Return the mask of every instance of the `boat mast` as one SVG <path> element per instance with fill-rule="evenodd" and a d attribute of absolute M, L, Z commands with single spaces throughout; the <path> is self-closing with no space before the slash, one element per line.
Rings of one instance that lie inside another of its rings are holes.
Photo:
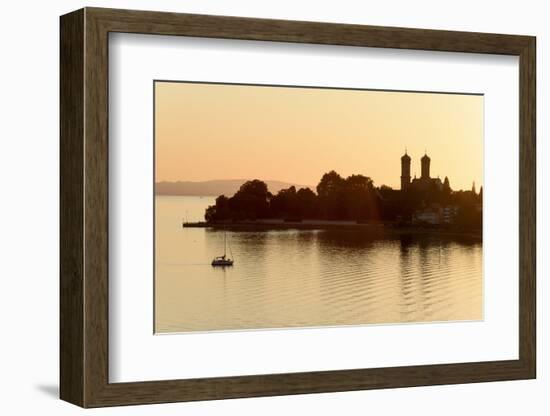
<path fill-rule="evenodd" d="M 224 259 L 226 256 L 226 232 L 224 229 Z"/>

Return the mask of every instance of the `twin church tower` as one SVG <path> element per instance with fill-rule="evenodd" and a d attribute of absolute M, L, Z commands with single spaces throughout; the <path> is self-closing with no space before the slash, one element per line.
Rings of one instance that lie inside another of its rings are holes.
<path fill-rule="evenodd" d="M 406 152 L 401 158 L 401 190 L 406 190 L 412 188 L 418 190 L 427 190 L 435 188 L 441 189 L 443 188 L 443 184 L 439 178 L 430 178 L 430 158 L 426 153 L 421 159 L 421 177 L 416 179 L 416 175 L 411 181 L 410 169 L 411 165 L 411 158 Z M 445 181 L 448 186 L 448 178 L 445 176 Z"/>

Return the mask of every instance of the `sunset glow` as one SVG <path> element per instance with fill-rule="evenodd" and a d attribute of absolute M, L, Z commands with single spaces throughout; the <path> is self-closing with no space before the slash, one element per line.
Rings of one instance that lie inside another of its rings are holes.
<path fill-rule="evenodd" d="M 420 176 L 420 159 L 426 151 L 431 158 L 431 176 L 449 177 L 452 189 L 470 189 L 474 180 L 477 187 L 483 184 L 483 95 L 470 95 L 307 88 L 299 88 L 169 82 L 155 82 L 155 123 L 156 181 L 201 181 L 215 179 L 257 178 L 315 186 L 325 171 L 335 170 L 343 176 L 362 174 L 372 178 L 376 187 L 384 184 L 398 189 L 400 182 L 400 158 L 406 151 L 412 157 L 411 176 Z"/>

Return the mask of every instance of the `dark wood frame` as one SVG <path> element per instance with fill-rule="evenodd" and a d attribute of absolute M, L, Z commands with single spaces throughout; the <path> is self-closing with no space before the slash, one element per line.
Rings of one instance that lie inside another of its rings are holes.
<path fill-rule="evenodd" d="M 524 36 L 428 30 L 216 16 L 90 8 L 85 8 L 60 17 L 60 56 L 61 76 L 60 109 L 61 151 L 60 280 L 60 395 L 63 400 L 85 407 L 90 407 L 342 391 L 536 378 L 536 311 L 535 242 L 536 220 L 535 116 L 536 104 L 536 38 Z M 518 149 L 520 154 L 519 277 L 519 360 L 348 370 L 124 383 L 109 383 L 108 376 L 108 63 L 108 36 L 109 32 L 119 32 L 304 43 L 512 55 L 519 56 L 520 68 L 520 137 Z"/>

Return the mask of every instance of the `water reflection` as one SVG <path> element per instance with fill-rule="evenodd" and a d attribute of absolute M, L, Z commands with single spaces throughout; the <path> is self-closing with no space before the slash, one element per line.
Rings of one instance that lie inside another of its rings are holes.
<path fill-rule="evenodd" d="M 210 266 L 211 258 L 223 252 L 224 230 L 181 228 L 181 213 L 193 203 L 200 214 L 201 204 L 181 198 L 161 198 L 157 199 L 156 242 L 157 253 L 156 276 L 156 322 L 158 332 L 172 332 L 338 325 L 482 319 L 482 245 L 474 239 L 428 235 L 390 235 L 351 230 L 314 230 L 226 231 L 235 262 L 232 268 L 214 268 Z"/>

